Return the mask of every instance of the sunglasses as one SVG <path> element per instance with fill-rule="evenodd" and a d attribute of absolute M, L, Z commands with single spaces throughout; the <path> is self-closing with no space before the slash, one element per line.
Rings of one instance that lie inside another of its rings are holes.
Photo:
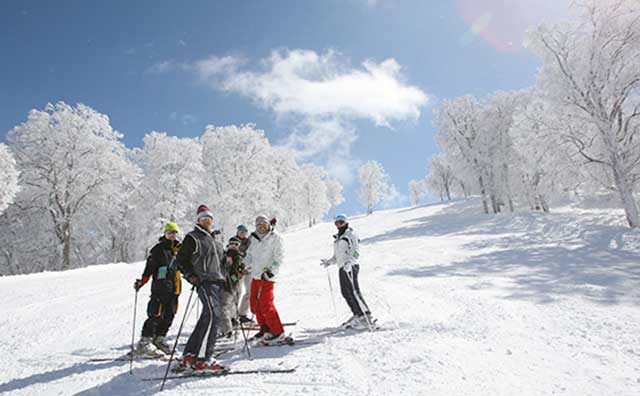
<path fill-rule="evenodd" d="M 169 235 L 178 234 L 178 231 L 167 231 L 166 234 L 171 234 Z"/>
<path fill-rule="evenodd" d="M 237 247 L 241 245 L 239 243 L 235 243 L 235 242 L 233 243 L 229 243 L 228 246 L 233 246 Z"/>
<path fill-rule="evenodd" d="M 334 224 L 339 225 L 343 225 L 347 222 L 343 220 L 336 220 L 334 223 Z"/>

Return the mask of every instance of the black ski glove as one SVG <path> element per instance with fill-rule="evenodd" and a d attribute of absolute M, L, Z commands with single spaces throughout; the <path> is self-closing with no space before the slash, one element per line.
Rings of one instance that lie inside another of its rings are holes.
<path fill-rule="evenodd" d="M 196 275 L 192 274 L 185 274 L 184 276 L 185 278 L 191 285 L 196 286 L 198 285 L 200 281 L 198 277 Z"/>
<path fill-rule="evenodd" d="M 274 275 L 269 269 L 265 269 L 261 276 L 261 279 L 264 280 L 271 280 L 274 276 Z"/>

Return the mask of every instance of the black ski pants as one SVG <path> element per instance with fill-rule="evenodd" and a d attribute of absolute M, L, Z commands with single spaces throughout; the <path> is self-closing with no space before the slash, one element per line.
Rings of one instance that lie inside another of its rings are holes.
<path fill-rule="evenodd" d="M 178 305 L 178 296 L 174 295 L 167 297 L 160 297 L 152 294 L 147 307 L 147 313 L 148 317 L 144 323 L 142 330 L 142 337 L 166 336 L 175 316 Z"/>
<path fill-rule="evenodd" d="M 187 342 L 183 355 L 191 354 L 197 357 L 202 356 L 201 351 L 204 344 L 204 360 L 208 361 L 213 357 L 215 344 L 221 317 L 222 290 L 222 286 L 208 281 L 203 281 L 196 288 L 198 296 L 202 304 L 202 310 L 197 323 Z"/>
<path fill-rule="evenodd" d="M 359 316 L 363 315 L 365 313 L 369 314 L 370 312 L 368 307 L 363 297 L 359 287 L 358 277 L 359 269 L 359 265 L 353 265 L 351 268 L 351 276 L 342 268 L 339 269 L 339 276 L 341 292 L 349 307 L 354 315 Z"/>

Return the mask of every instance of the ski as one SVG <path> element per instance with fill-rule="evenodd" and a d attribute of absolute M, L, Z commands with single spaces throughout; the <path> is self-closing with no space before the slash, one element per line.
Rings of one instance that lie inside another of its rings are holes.
<path fill-rule="evenodd" d="M 92 362 L 98 362 L 121 361 L 130 361 L 132 357 L 128 354 L 120 356 L 114 357 L 103 357 L 91 358 L 87 361 Z M 133 359 L 134 362 L 139 361 L 161 361 L 165 362 L 169 361 L 169 356 L 163 356 L 154 357 L 150 356 L 135 356 Z M 237 346 L 223 346 L 214 349 L 214 356 L 217 357 L 224 354 L 234 350 L 238 348 Z M 173 361 L 179 361 L 182 359 L 178 356 L 174 356 Z"/>
<path fill-rule="evenodd" d="M 349 333 L 365 333 L 370 331 L 369 327 L 358 328 L 338 326 L 339 327 L 329 327 L 316 329 L 306 330 L 308 331 L 302 330 L 305 334 L 311 334 L 315 336 L 329 336 L 334 334 Z M 377 324 L 377 319 L 374 319 L 372 326 L 372 330 L 375 332 L 379 331 L 392 330 L 385 327 L 383 327 Z"/>
<path fill-rule="evenodd" d="M 292 373 L 296 371 L 296 368 L 291 368 L 287 369 L 260 369 L 238 370 L 229 369 L 216 372 L 195 372 L 191 371 L 183 374 L 167 376 L 167 380 L 172 379 L 199 378 L 204 378 L 221 377 L 229 375 L 237 375 L 260 374 Z M 152 378 L 143 378 L 142 381 L 162 381 L 164 377 L 154 377 Z"/>
<path fill-rule="evenodd" d="M 250 324 L 250 325 L 236 326 L 235 330 L 240 330 L 259 331 L 261 327 L 256 324 Z M 295 326 L 297 325 L 297 321 L 293 321 L 295 322 L 288 322 L 282 323 L 282 326 L 285 327 L 291 326 Z"/>
<path fill-rule="evenodd" d="M 126 356 L 112 357 L 106 357 L 92 358 L 87 361 L 91 362 L 95 362 L 124 361 L 130 361 L 132 357 L 124 355 Z M 140 361 L 163 361 L 165 362 L 169 360 L 168 356 L 161 356 L 157 357 L 147 356 L 138 356 L 133 358 L 133 362 Z M 174 362 L 180 360 L 176 357 L 173 358 Z"/>
<path fill-rule="evenodd" d="M 285 341 L 275 344 L 266 344 L 268 345 L 260 344 L 259 340 L 252 346 L 255 348 L 270 347 L 291 346 L 302 345 L 306 345 L 319 344 L 324 342 L 321 340 L 316 340 L 304 338 L 302 339 L 293 339 Z"/>

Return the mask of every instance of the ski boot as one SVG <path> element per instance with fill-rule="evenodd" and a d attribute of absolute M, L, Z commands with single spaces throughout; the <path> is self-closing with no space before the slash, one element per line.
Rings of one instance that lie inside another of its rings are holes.
<path fill-rule="evenodd" d="M 198 360 L 193 368 L 195 372 L 208 373 L 206 374 L 219 373 L 223 373 L 227 371 L 225 367 L 219 364 L 214 360 L 207 362 L 203 360 Z"/>
<path fill-rule="evenodd" d="M 170 355 L 172 351 L 172 347 L 167 343 L 164 336 L 157 336 L 155 337 L 154 337 L 152 342 L 155 347 L 162 352 L 167 355 Z"/>
<path fill-rule="evenodd" d="M 288 344 L 293 344 L 293 340 L 291 337 L 287 336 L 283 333 L 278 334 L 272 333 L 266 333 L 259 342 L 260 345 L 267 346 L 272 346 Z"/>
<path fill-rule="evenodd" d="M 165 356 L 164 352 L 156 347 L 152 342 L 152 337 L 142 337 L 138 343 L 135 351 L 135 355 L 141 357 L 161 358 Z"/>
<path fill-rule="evenodd" d="M 368 314 L 358 316 L 348 327 L 355 330 L 362 330 L 373 329 L 377 328 L 376 324 L 377 320 L 372 317 L 370 313 L 366 313 Z"/>
<path fill-rule="evenodd" d="M 344 329 L 349 328 L 350 328 L 351 324 L 359 317 L 355 315 L 352 315 L 349 319 L 342 323 L 339 327 Z"/>
<path fill-rule="evenodd" d="M 195 355 L 191 354 L 187 354 L 183 356 L 183 357 L 179 364 L 178 364 L 174 370 L 174 372 L 180 373 L 189 370 L 193 370 L 197 364 Z"/>

